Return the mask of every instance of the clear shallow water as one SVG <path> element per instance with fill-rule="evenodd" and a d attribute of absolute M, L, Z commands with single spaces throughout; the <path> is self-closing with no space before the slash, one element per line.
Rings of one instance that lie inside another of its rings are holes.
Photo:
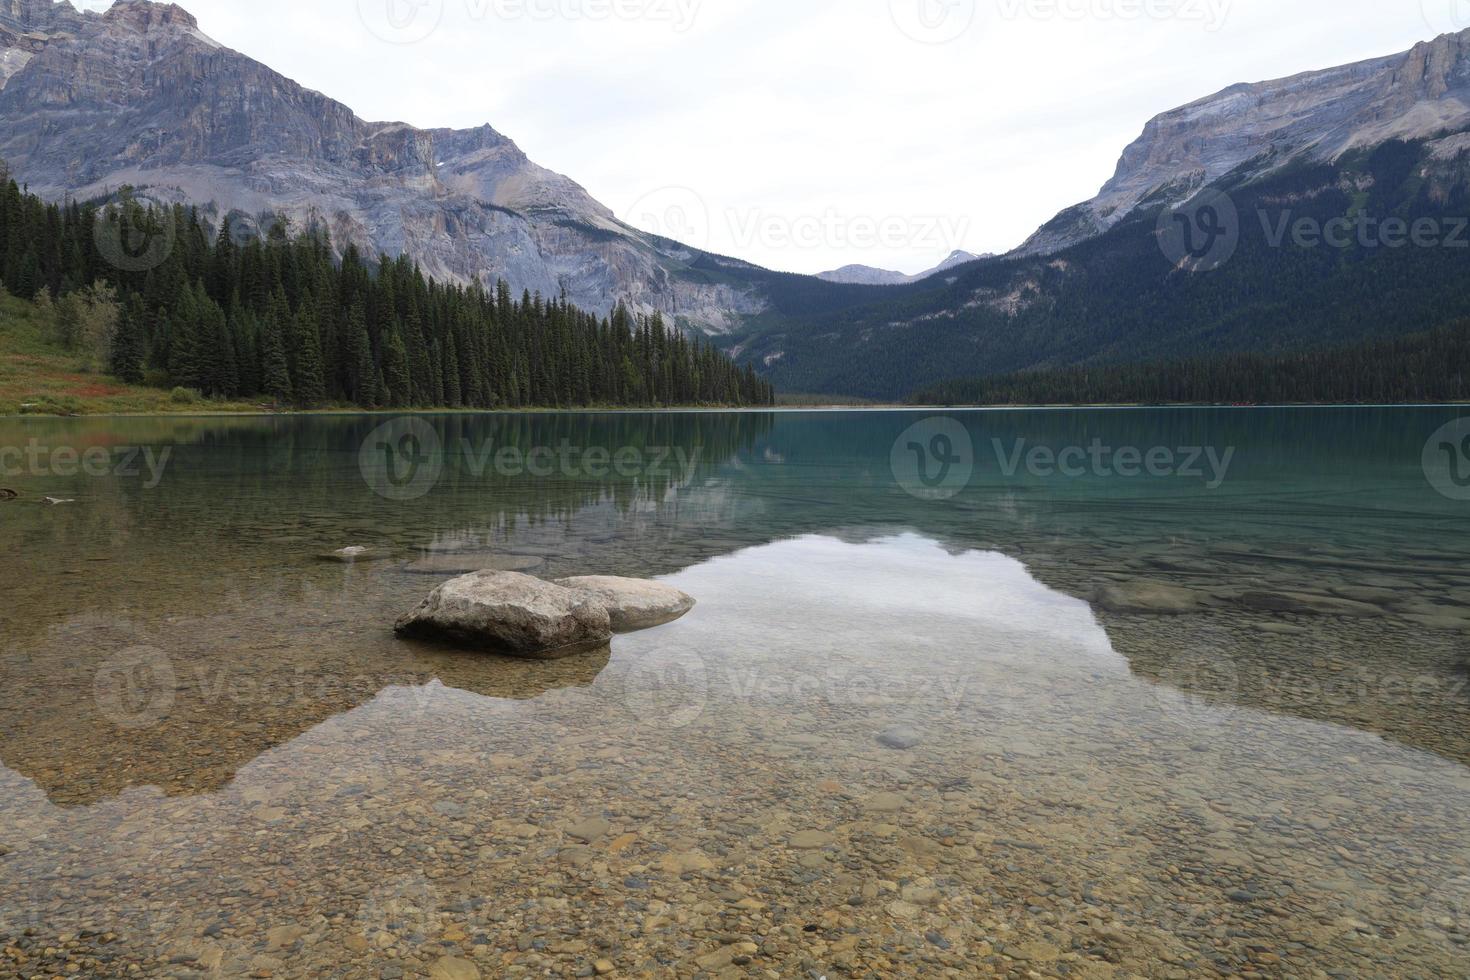
<path fill-rule="evenodd" d="M 0 931 L 22 942 L 0 958 L 0 975 L 43 973 L 72 959 L 87 974 L 381 976 L 426 974 L 447 955 L 486 975 L 577 974 L 603 958 L 624 974 L 1024 975 L 1464 975 L 1470 968 L 1470 769 L 1470 567 L 1463 561 L 1470 506 L 1432 488 L 1422 449 L 1452 410 L 955 413 L 975 451 L 969 485 L 927 487 L 903 466 L 903 452 L 941 432 L 910 413 L 587 415 L 428 419 L 451 461 L 426 495 L 401 501 L 373 492 L 358 451 L 383 419 L 0 421 L 0 446 L 170 448 L 163 474 L 60 475 L 58 462 L 0 482 L 22 496 L 0 505 L 6 572 L 0 615 Z M 512 564 L 546 576 L 591 572 L 666 577 L 701 600 L 685 621 L 616 641 L 608 654 L 534 665 L 399 643 L 387 626 L 457 565 Z M 1225 478 L 1004 471 L 1021 438 L 1027 447 L 1234 448 Z M 1185 616 L 1115 613 L 1093 601 L 1098 587 L 1144 581 L 1189 587 L 1202 601 Z M 1352 600 L 1352 616 L 1273 611 L 1241 601 L 1254 591 Z M 485 446 L 521 459 L 569 444 L 584 461 L 533 473 L 483 462 Z M 352 543 L 384 549 L 390 560 L 340 567 L 317 555 Z M 585 462 L 585 449 L 632 450 L 621 473 Z M 898 728 L 916 744 L 890 749 L 877 738 Z"/>

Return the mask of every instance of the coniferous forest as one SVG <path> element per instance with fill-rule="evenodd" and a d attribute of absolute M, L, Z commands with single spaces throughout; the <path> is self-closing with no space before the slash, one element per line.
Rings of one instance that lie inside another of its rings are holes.
<path fill-rule="evenodd" d="M 370 262 L 350 246 L 337 258 L 327 236 L 317 230 L 295 233 L 276 220 L 262 234 L 248 217 L 232 216 L 214 227 L 193 208 L 143 206 L 124 193 L 115 204 L 47 204 L 6 177 L 0 191 L 0 283 L 14 296 L 56 306 L 65 344 L 123 381 L 181 388 L 220 398 L 262 398 L 282 406 L 353 405 L 364 408 L 476 408 L 711 405 L 766 406 L 775 402 L 771 386 L 709 346 L 667 326 L 660 315 L 635 317 L 622 307 L 601 318 L 558 299 L 525 294 L 514 299 L 503 281 L 495 291 L 434 282 L 405 257 Z"/>
<path fill-rule="evenodd" d="M 1348 345 L 1273 355 L 1240 353 L 1193 359 L 1035 371 L 943 383 L 928 388 L 911 399 L 916 404 L 1018 405 L 1095 404 L 1243 404 L 1326 403 L 1353 404 L 1431 403 L 1470 401 L 1470 319 L 1436 330 Z"/>

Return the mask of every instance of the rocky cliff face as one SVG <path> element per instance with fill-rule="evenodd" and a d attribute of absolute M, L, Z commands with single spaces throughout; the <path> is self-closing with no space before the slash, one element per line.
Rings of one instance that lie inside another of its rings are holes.
<path fill-rule="evenodd" d="M 367 255 L 407 253 L 439 280 L 493 284 L 503 277 L 514 289 L 561 295 L 587 310 L 606 311 L 621 299 L 642 312 L 657 310 L 696 330 L 721 334 L 765 306 L 755 289 L 711 283 L 685 269 L 695 252 L 629 228 L 573 181 L 533 164 L 513 142 L 488 126 L 466 131 L 416 129 L 404 123 L 373 123 L 358 118 L 349 108 L 211 40 L 183 8 L 139 0 L 119 0 L 104 14 L 83 13 L 49 0 L 0 0 L 0 157 L 34 192 L 57 199 L 102 197 L 127 184 L 155 200 L 197 202 L 216 215 L 282 213 L 297 227 L 324 226 L 340 249 L 352 243 Z"/>
<path fill-rule="evenodd" d="M 1403 54 L 1269 82 L 1238 85 L 1150 120 L 1140 138 L 1125 150 L 1114 175 L 1097 197 L 1064 212 L 1039 230 L 1017 253 L 1023 255 L 1050 254 L 1109 229 L 1146 201 L 1161 198 L 1177 204 L 1203 186 L 1249 163 L 1264 176 L 1301 157 L 1330 162 L 1352 149 L 1379 145 L 1391 139 L 1425 139 L 1470 128 L 1470 35 L 1470 31 L 1422 43 Z"/>

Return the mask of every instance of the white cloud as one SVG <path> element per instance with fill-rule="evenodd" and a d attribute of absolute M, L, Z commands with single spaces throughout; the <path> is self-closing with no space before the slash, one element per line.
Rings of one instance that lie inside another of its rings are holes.
<path fill-rule="evenodd" d="M 913 272 L 934 265 L 950 248 L 1004 252 L 1060 209 L 1093 195 L 1150 116 L 1227 86 L 1387 54 L 1452 28 L 1462 0 L 971 0 L 318 0 L 186 0 L 207 34 L 376 119 L 400 119 L 423 127 L 490 124 L 519 143 L 536 162 L 573 177 L 619 214 L 664 186 L 693 189 L 709 214 L 708 247 L 779 269 L 812 272 L 856 262 Z"/>

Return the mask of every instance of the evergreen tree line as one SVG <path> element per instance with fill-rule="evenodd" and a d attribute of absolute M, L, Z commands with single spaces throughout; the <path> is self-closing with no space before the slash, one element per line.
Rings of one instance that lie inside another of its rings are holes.
<path fill-rule="evenodd" d="M 119 308 L 102 356 L 111 373 L 125 381 L 169 384 L 224 398 L 269 398 L 278 404 L 308 407 L 332 403 L 379 407 L 522 407 L 723 405 L 764 406 L 775 402 L 771 386 L 706 344 L 667 326 L 660 315 L 634 317 L 623 305 L 601 319 L 566 302 L 525 293 L 516 301 L 503 280 L 495 291 L 435 282 L 406 257 L 368 262 L 350 245 L 339 260 L 323 232 L 293 233 L 279 220 L 264 234 L 241 233 L 255 226 L 247 220 L 224 220 L 216 230 L 194 208 L 145 206 L 125 194 L 111 205 L 46 203 L 6 178 L 0 188 L 0 281 L 12 295 L 46 301 L 81 294 L 115 296 Z"/>
<path fill-rule="evenodd" d="M 1470 319 L 1435 330 L 1343 346 L 1274 355 L 1222 354 L 1207 358 L 1027 372 L 936 385 L 913 397 L 916 404 L 975 405 L 1125 404 L 1435 403 L 1470 401 Z"/>

